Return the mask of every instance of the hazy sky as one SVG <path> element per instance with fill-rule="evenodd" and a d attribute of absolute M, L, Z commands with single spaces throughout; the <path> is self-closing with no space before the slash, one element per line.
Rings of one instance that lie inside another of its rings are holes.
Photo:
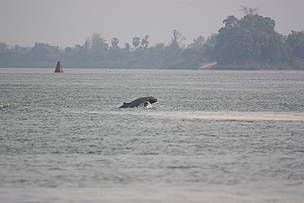
<path fill-rule="evenodd" d="M 222 24 L 222 20 L 227 16 L 232 14 L 240 17 L 243 13 L 240 11 L 241 5 L 254 8 L 258 6 L 260 14 L 271 17 L 277 21 L 277 30 L 285 35 L 291 30 L 304 30 L 304 0 L 0 0 L 0 40 L 11 45 L 17 44 L 31 46 L 36 42 L 45 42 L 62 47 L 67 46 L 73 46 L 76 44 L 81 44 L 93 33 L 99 33 L 108 40 L 112 37 L 118 37 L 121 41 L 120 46 L 125 42 L 130 42 L 133 36 L 138 36 L 142 37 L 146 34 L 149 34 L 151 43 L 158 42 L 169 42 L 172 29 L 177 29 L 187 38 L 188 42 L 199 35 L 207 36 L 216 32 Z"/>

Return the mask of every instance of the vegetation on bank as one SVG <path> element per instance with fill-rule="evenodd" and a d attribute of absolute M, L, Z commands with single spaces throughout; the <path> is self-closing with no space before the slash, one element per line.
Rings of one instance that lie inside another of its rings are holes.
<path fill-rule="evenodd" d="M 246 15 L 240 19 L 239 19 L 234 16 L 229 16 L 223 21 L 224 27 L 220 28 L 216 38 L 216 44 L 213 50 L 212 55 L 219 65 L 237 67 L 239 66 L 269 68 L 274 67 L 281 68 L 283 67 L 304 68 L 304 31 L 300 32 L 292 31 L 287 37 L 275 31 L 276 22 L 272 18 L 262 16 L 257 14 L 254 9 L 245 9 Z"/>
<path fill-rule="evenodd" d="M 250 9 L 244 8 L 245 15 L 239 19 L 234 16 L 228 16 L 223 22 L 224 26 L 219 29 L 218 33 L 211 36 L 206 39 L 201 36 L 194 39 L 192 43 L 186 46 L 183 42 L 185 39 L 179 31 L 175 30 L 172 33 L 171 40 L 168 44 L 160 43 L 150 46 L 148 35 L 142 37 L 134 36 L 130 43 L 126 43 L 121 47 L 119 39 L 114 37 L 108 42 L 98 34 L 93 34 L 84 44 L 62 49 L 56 46 L 52 46 L 46 43 L 37 43 L 32 47 L 23 47 L 16 45 L 10 48 L 6 43 L 0 42 L 0 67 L 53 67 L 56 61 L 60 60 L 64 62 L 65 67 L 94 68 L 144 68 L 167 69 L 197 69 L 203 67 L 202 65 L 216 61 L 218 68 L 241 68 L 280 69 L 304 69 L 304 31 L 293 31 L 287 36 L 282 35 L 275 30 L 276 23 L 273 19 L 259 15 L 254 9 Z"/>

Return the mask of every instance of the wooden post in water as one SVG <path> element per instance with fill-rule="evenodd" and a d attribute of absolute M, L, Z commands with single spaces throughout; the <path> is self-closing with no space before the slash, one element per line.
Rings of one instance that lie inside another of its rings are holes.
<path fill-rule="evenodd" d="M 63 73 L 63 66 L 60 61 L 58 61 L 56 66 L 55 73 Z"/>

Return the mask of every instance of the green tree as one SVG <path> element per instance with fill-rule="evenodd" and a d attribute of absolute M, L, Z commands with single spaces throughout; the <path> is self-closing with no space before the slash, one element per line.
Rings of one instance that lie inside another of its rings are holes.
<path fill-rule="evenodd" d="M 91 39 L 89 43 L 89 48 L 91 48 L 92 49 L 94 53 L 103 52 L 107 50 L 109 46 L 108 45 L 106 42 L 106 40 L 101 37 L 100 34 L 94 33 L 91 37 Z"/>
<path fill-rule="evenodd" d="M 119 45 L 119 39 L 117 38 L 112 38 L 111 41 L 112 48 L 116 48 L 115 49 L 119 48 L 118 43 Z"/>
<path fill-rule="evenodd" d="M 8 49 L 8 45 L 6 43 L 2 42 L 0 42 L 0 54 L 6 52 Z"/>
<path fill-rule="evenodd" d="M 302 58 L 304 59 L 304 31 L 298 31 L 300 32 L 292 31 L 291 34 L 288 35 L 287 41 L 288 45 L 292 52 L 293 56 L 297 57 Z"/>
<path fill-rule="evenodd" d="M 133 37 L 132 42 L 133 45 L 136 49 L 140 44 L 140 38 L 138 37 Z"/>
<path fill-rule="evenodd" d="M 241 6 L 241 10 L 244 14 L 245 15 L 256 15 L 258 10 L 258 8 L 249 8 L 245 6 Z"/>
<path fill-rule="evenodd" d="M 182 43 L 185 39 L 186 38 L 182 36 L 182 35 L 178 30 L 174 29 L 172 33 L 171 42 L 170 46 L 175 47 L 177 49 L 181 47 L 182 45 Z"/>
<path fill-rule="evenodd" d="M 291 53 L 291 64 L 295 66 L 299 66 L 303 67 L 304 65 L 304 31 L 298 31 L 300 32 L 294 31 L 293 31 L 288 35 L 287 42 L 288 46 Z"/>
<path fill-rule="evenodd" d="M 129 43 L 125 43 L 125 48 L 126 50 L 130 50 L 130 44 Z"/>
<path fill-rule="evenodd" d="M 149 37 L 147 34 L 141 41 L 141 45 L 145 50 L 149 45 L 149 40 L 148 42 Z"/>
<path fill-rule="evenodd" d="M 248 14 L 243 17 L 239 20 L 233 16 L 228 16 L 223 22 L 225 26 L 220 29 L 217 38 L 214 55 L 216 59 L 220 64 L 239 65 L 284 65 L 289 61 L 287 47 L 283 36 L 275 31 L 275 21 L 268 17 L 264 17 L 254 13 L 252 9 L 248 9 Z"/>

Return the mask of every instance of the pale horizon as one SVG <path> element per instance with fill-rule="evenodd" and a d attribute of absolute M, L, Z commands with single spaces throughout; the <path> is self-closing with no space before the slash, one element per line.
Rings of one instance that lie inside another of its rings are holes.
<path fill-rule="evenodd" d="M 301 11 L 304 6 L 304 2 L 300 0 L 270 0 L 266 1 L 258 0 L 236 0 L 232 1 L 222 0 L 168 0 L 164 2 L 160 0 L 148 1 L 150 0 L 131 0 L 127 1 L 119 0 L 91 0 L 87 1 L 81 0 L 47 0 L 43 1 L 35 0 L 20 1 L 16 0 L 0 0 L 0 14 L 1 12 L 0 24 L 2 32 L 0 36 L 0 41 L 8 44 L 12 46 L 16 44 L 23 46 L 33 46 L 35 42 L 42 42 L 61 47 L 72 46 L 79 44 L 83 44 L 85 40 L 94 33 L 100 33 L 108 42 L 112 37 L 116 37 L 120 39 L 120 46 L 124 46 L 124 42 L 130 42 L 134 36 L 144 37 L 146 35 L 150 35 L 150 44 L 152 45 L 158 42 L 169 43 L 173 28 L 179 30 L 186 38 L 186 43 L 190 43 L 195 38 L 201 35 L 207 38 L 210 35 L 217 32 L 222 25 L 222 21 L 229 15 L 242 16 L 241 6 L 257 8 L 259 14 L 273 18 L 277 22 L 276 30 L 281 33 L 286 35 L 292 30 L 300 31 L 304 29 L 304 13 Z"/>

